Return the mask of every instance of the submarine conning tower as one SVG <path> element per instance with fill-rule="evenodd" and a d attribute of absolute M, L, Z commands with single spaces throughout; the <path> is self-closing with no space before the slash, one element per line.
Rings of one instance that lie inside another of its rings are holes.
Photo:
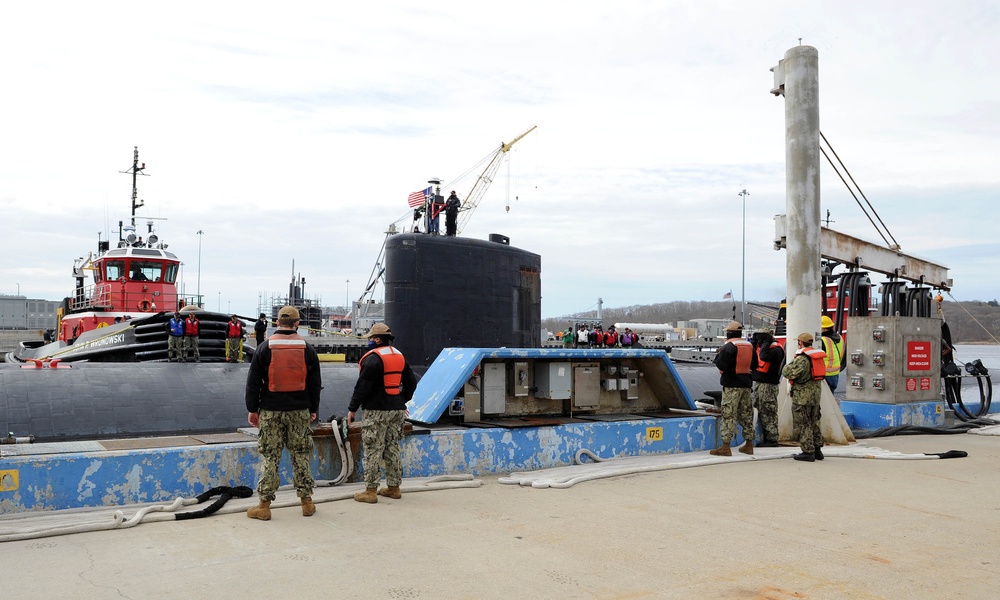
<path fill-rule="evenodd" d="M 385 319 L 396 337 L 394 345 L 401 350 L 415 369 L 422 372 L 445 347 L 516 348 L 535 348 L 540 346 L 541 328 L 541 256 L 510 246 L 507 236 L 491 234 L 489 240 L 411 233 L 392 235 L 386 242 L 385 291 Z"/>

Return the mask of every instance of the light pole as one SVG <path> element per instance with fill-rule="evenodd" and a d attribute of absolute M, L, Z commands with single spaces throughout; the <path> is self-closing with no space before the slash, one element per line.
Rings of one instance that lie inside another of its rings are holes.
<path fill-rule="evenodd" d="M 25 330 L 29 329 L 28 328 L 27 302 L 25 298 L 24 307 Z M 17 281 L 17 297 L 20 297 L 20 285 Z"/>
<path fill-rule="evenodd" d="M 742 237 L 742 278 L 741 301 L 741 323 L 746 327 L 745 302 L 745 275 L 746 253 L 746 198 L 749 194 L 745 188 L 738 195 L 742 197 L 743 204 Z"/>
<path fill-rule="evenodd" d="M 351 308 L 349 302 L 349 284 L 350 280 L 348 279 L 346 280 L 345 299 L 345 308 L 349 314 L 351 312 Z"/>
<path fill-rule="evenodd" d="M 196 234 L 199 236 L 198 263 L 197 293 L 197 303 L 199 307 L 202 306 L 202 300 L 200 292 L 200 284 L 201 262 L 201 257 L 202 241 L 203 231 L 199 229 Z"/>

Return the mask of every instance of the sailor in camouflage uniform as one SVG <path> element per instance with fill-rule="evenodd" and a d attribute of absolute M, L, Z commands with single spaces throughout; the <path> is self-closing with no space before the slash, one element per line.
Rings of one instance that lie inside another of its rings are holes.
<path fill-rule="evenodd" d="M 754 385 L 753 393 L 754 405 L 757 410 L 763 433 L 763 441 L 756 445 L 760 447 L 778 447 L 778 417 L 777 398 L 784 354 L 783 348 L 773 339 L 773 329 L 763 328 L 753 335 L 753 343 L 757 360 L 757 365 L 752 374 Z"/>
<path fill-rule="evenodd" d="M 821 417 L 820 403 L 821 393 L 821 383 L 825 377 L 825 351 L 811 348 L 814 340 L 811 333 L 803 333 L 798 336 L 798 349 L 792 361 L 784 367 L 782 374 L 791 384 L 790 390 L 794 431 L 793 436 L 798 440 L 801 452 L 792 457 L 796 460 L 811 462 L 815 460 L 823 460 L 824 456 L 821 450 L 823 443 L 823 436 L 819 425 Z"/>
<path fill-rule="evenodd" d="M 406 402 L 410 400 L 416 387 L 416 377 L 401 353 L 390 345 L 394 337 L 388 326 L 383 323 L 376 323 L 367 334 L 372 348 L 359 362 L 359 376 L 348 409 L 348 423 L 352 422 L 358 409 L 364 408 L 364 419 L 362 425 L 363 467 L 366 490 L 353 496 L 359 502 L 376 504 L 379 495 L 394 499 L 401 499 L 402 464 L 400 444 L 406 413 Z M 380 471 L 384 462 L 387 487 L 379 490 Z"/>
<path fill-rule="evenodd" d="M 286 306 L 279 311 L 276 331 L 255 350 L 247 377 L 245 399 L 250 426 L 259 427 L 258 448 L 262 459 L 261 474 L 257 489 L 260 499 L 259 505 L 248 510 L 248 517 L 268 521 L 271 516 L 270 505 L 280 484 L 278 469 L 283 449 L 287 447 L 292 461 L 294 486 L 300 499 L 303 517 L 314 515 L 316 508 L 311 498 L 314 482 L 311 469 L 313 443 L 309 424 L 317 419 L 322 384 L 319 359 L 315 349 L 297 334 L 300 316 L 296 307 Z"/>
<path fill-rule="evenodd" d="M 720 383 L 723 387 L 721 416 L 718 420 L 719 435 L 722 443 L 719 448 L 711 450 L 710 454 L 717 456 L 732 456 L 730 445 L 736 434 L 736 425 L 738 421 L 743 430 L 744 444 L 739 448 L 739 452 L 749 455 L 753 455 L 753 441 L 756 436 L 753 420 L 753 407 L 751 402 L 752 370 L 756 368 L 756 360 L 751 343 L 742 338 L 743 327 L 740 323 L 733 321 L 726 326 L 727 343 L 720 348 L 713 362 L 721 373 Z"/>

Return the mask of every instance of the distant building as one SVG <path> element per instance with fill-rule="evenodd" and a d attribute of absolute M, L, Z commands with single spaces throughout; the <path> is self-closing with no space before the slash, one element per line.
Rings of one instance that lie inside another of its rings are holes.
<path fill-rule="evenodd" d="M 679 321 L 676 327 L 681 328 L 694 329 L 697 333 L 697 338 L 710 340 L 721 339 L 725 339 L 725 328 L 732 319 L 693 319 L 686 321 Z"/>
<path fill-rule="evenodd" d="M 57 324 L 57 311 L 61 303 L 57 301 L 53 301 L 38 299 L 29 299 L 25 296 L 5 295 L 0 295 L 0 330 L 42 330 L 55 329 Z"/>

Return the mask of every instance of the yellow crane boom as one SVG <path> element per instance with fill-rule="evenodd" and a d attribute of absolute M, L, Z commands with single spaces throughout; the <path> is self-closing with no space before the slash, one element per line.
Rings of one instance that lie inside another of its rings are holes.
<path fill-rule="evenodd" d="M 457 233 L 461 233 L 481 199 L 486 192 L 500 166 L 503 157 L 511 148 L 516 143 L 534 130 L 537 126 L 533 126 L 510 142 L 501 144 L 491 157 L 487 165 L 474 184 L 462 203 L 457 224 Z"/>

